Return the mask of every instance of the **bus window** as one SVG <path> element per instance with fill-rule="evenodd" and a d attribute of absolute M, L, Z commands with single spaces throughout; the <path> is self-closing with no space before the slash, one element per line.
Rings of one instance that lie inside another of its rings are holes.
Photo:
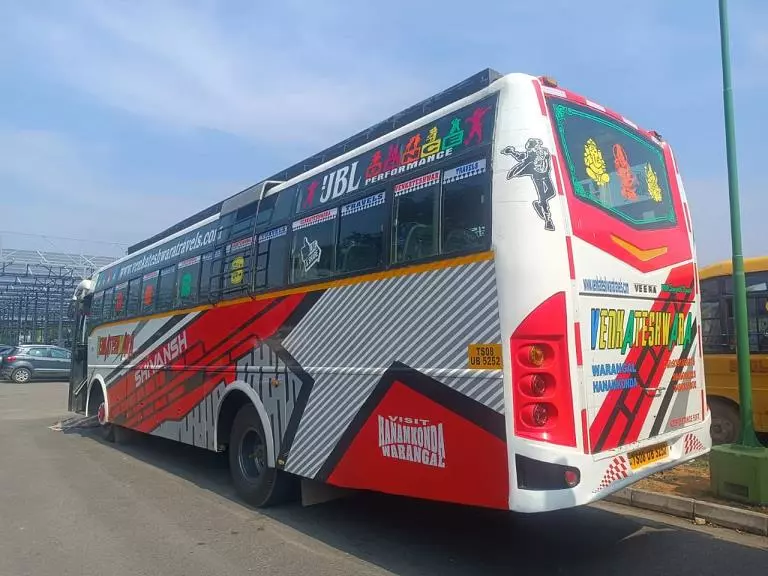
<path fill-rule="evenodd" d="M 712 301 L 702 301 L 701 305 L 702 321 L 702 336 L 704 351 L 707 353 L 718 353 L 727 352 L 727 346 L 724 346 L 724 333 L 722 325 L 720 299 Z"/>
<path fill-rule="evenodd" d="M 142 278 L 137 278 L 129 281 L 126 316 L 133 317 L 139 315 L 141 295 L 141 288 Z"/>
<path fill-rule="evenodd" d="M 126 311 L 126 304 L 128 283 L 126 282 L 116 286 L 114 290 L 113 311 L 114 311 L 113 318 L 121 318 L 125 317 Z"/>
<path fill-rule="evenodd" d="M 394 185 L 393 256 L 393 261 L 397 263 L 420 259 L 436 255 L 438 250 L 439 194 L 440 170 Z"/>
<path fill-rule="evenodd" d="M 662 148 L 648 137 L 609 117 L 589 108 L 551 98 L 553 116 L 576 197 L 600 208 L 608 214 L 637 229 L 655 229 L 674 226 L 676 221 Z"/>
<path fill-rule="evenodd" d="M 272 289 L 282 287 L 287 283 L 288 257 L 289 247 L 288 243 L 287 226 L 279 227 L 259 235 L 257 244 L 256 281 L 255 286 L 257 290 Z"/>
<path fill-rule="evenodd" d="M 277 194 L 277 200 L 272 217 L 271 222 L 279 222 L 291 216 L 295 197 L 298 187 L 294 186 L 289 189 L 283 190 Z"/>
<path fill-rule="evenodd" d="M 382 191 L 341 207 L 341 214 L 339 226 L 339 237 L 337 257 L 337 270 L 342 273 L 347 273 L 378 268 L 383 264 L 384 256 L 384 229 L 386 218 L 385 192 Z"/>
<path fill-rule="evenodd" d="M 175 265 L 166 268 L 160 271 L 157 294 L 156 310 L 163 311 L 169 310 L 172 308 L 174 297 L 175 271 Z"/>
<path fill-rule="evenodd" d="M 297 283 L 328 277 L 333 273 L 335 246 L 335 234 L 337 209 L 333 208 L 323 212 L 311 215 L 293 222 L 292 265 L 292 282 Z"/>
<path fill-rule="evenodd" d="M 234 297 L 242 291 L 247 289 L 251 283 L 251 275 L 253 238 L 249 235 L 228 245 L 226 249 L 227 256 L 224 261 L 224 274 L 222 279 L 225 293 L 228 297 Z"/>
<path fill-rule="evenodd" d="M 490 189 L 488 177 L 485 173 L 486 159 L 480 159 L 445 171 L 443 175 L 441 237 L 442 254 L 446 254 L 479 250 L 488 247 L 490 238 Z"/>
<path fill-rule="evenodd" d="M 210 294 L 211 288 L 212 265 L 214 256 L 214 252 L 209 252 L 201 256 L 201 267 L 199 283 L 199 297 L 198 295 L 199 302 L 204 303 L 208 302 Z"/>
<path fill-rule="evenodd" d="M 183 261 L 178 264 L 178 269 L 176 277 L 176 307 L 179 308 L 193 306 L 198 303 L 198 288 L 200 279 L 201 257 L 197 256 Z"/>
<path fill-rule="evenodd" d="M 274 210 L 278 194 L 272 194 L 261 199 L 260 203 L 258 207 L 258 212 L 256 218 L 256 225 L 268 224 L 271 220 Z"/>
<path fill-rule="evenodd" d="M 101 322 L 102 318 L 102 309 L 104 296 L 104 292 L 99 292 L 94 294 L 92 301 L 90 318 L 91 320 L 91 325 L 96 325 Z"/>
<path fill-rule="evenodd" d="M 143 314 L 149 314 L 155 311 L 157 295 L 157 288 L 159 273 L 159 271 L 153 271 L 143 276 L 141 306 L 141 310 Z"/>
<path fill-rule="evenodd" d="M 114 317 L 113 310 L 113 298 L 114 288 L 109 289 L 104 291 L 102 319 L 104 321 L 110 321 Z"/>

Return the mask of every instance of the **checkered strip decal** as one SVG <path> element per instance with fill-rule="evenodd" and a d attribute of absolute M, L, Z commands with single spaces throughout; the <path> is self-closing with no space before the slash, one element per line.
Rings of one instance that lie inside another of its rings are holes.
<path fill-rule="evenodd" d="M 293 222 L 291 228 L 295 231 L 328 221 L 332 220 L 336 217 L 338 210 L 336 207 L 323 212 L 309 216 Z"/>
<path fill-rule="evenodd" d="M 486 159 L 482 159 L 477 161 L 467 164 L 445 171 L 443 177 L 443 183 L 446 184 L 468 178 L 477 175 L 485 173 L 486 169 Z"/>
<path fill-rule="evenodd" d="M 349 204 L 342 206 L 341 211 L 341 216 L 344 217 L 385 203 L 385 192 L 382 191 L 378 193 L 358 200 Z"/>
<path fill-rule="evenodd" d="M 694 452 L 698 452 L 703 451 L 706 449 L 702 442 L 692 433 L 690 433 L 685 436 L 684 441 L 684 455 Z"/>
<path fill-rule="evenodd" d="M 490 260 L 470 264 L 342 287 L 328 290 L 284 340 L 283 345 L 315 382 L 286 465 L 287 471 L 308 477 L 314 477 L 348 425 L 392 362 L 399 361 L 453 388 L 498 412 L 503 412 L 504 391 L 501 371 L 467 370 L 467 343 L 497 343 L 501 342 L 494 263 Z"/>
<path fill-rule="evenodd" d="M 605 489 L 614 483 L 628 477 L 629 475 L 629 466 L 628 462 L 624 456 L 618 456 L 613 458 L 604 475 L 602 480 L 598 486 L 593 492 L 596 493 Z"/>
<path fill-rule="evenodd" d="M 397 197 L 438 183 L 440 179 L 440 171 L 438 170 L 396 185 L 394 189 L 394 196 Z"/>

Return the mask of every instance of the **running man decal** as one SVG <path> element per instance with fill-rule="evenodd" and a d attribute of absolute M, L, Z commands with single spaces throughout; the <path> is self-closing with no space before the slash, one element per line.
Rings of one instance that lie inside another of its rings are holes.
<path fill-rule="evenodd" d="M 552 220 L 549 204 L 550 200 L 556 195 L 554 186 L 551 177 L 551 155 L 549 151 L 543 144 L 542 140 L 537 138 L 529 138 L 525 144 L 525 151 L 518 151 L 512 146 L 505 147 L 500 153 L 516 158 L 517 162 L 508 172 L 507 179 L 516 178 L 526 176 L 530 177 L 535 187 L 538 199 L 533 202 L 534 212 L 545 222 L 544 229 L 550 231 L 554 231 L 555 227 Z"/>

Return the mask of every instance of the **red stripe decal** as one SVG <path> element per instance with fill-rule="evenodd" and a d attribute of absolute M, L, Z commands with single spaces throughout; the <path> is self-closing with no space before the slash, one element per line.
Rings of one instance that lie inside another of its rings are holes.
<path fill-rule="evenodd" d="M 559 195 L 564 195 L 565 192 L 561 175 L 559 160 L 556 156 L 553 160 L 552 164 L 554 167 L 557 185 L 557 191 Z"/>
<path fill-rule="evenodd" d="M 704 391 L 703 388 L 700 393 L 701 397 L 701 415 L 702 420 L 704 420 L 706 416 L 706 407 Z"/>
<path fill-rule="evenodd" d="M 547 116 L 547 113 L 544 96 L 539 81 L 533 78 L 532 82 L 534 86 L 536 93 L 537 99 L 539 103 L 541 113 L 543 116 Z"/>
<path fill-rule="evenodd" d="M 588 425 L 587 410 L 582 408 L 581 414 L 581 418 L 583 438 L 583 449 L 585 454 L 590 454 L 588 431 Z"/>
<path fill-rule="evenodd" d="M 566 241 L 567 253 L 569 268 L 570 278 L 574 281 L 576 277 L 575 272 L 575 266 L 573 252 L 572 244 L 572 240 L 571 236 L 566 236 Z"/>
<path fill-rule="evenodd" d="M 565 93 L 568 99 L 583 105 L 587 105 L 587 99 L 584 97 L 574 92 L 568 90 L 564 90 Z"/>
<path fill-rule="evenodd" d="M 580 330 L 580 325 L 579 321 L 574 323 L 575 343 L 576 359 L 578 367 L 583 365 L 581 337 Z"/>
<path fill-rule="evenodd" d="M 688 232 L 691 232 L 692 228 L 692 225 L 689 211 L 687 203 L 683 203 L 683 206 L 686 222 Z"/>

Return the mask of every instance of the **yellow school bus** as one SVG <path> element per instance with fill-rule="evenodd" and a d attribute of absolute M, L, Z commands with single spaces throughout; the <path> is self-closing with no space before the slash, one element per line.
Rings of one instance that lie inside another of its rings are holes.
<path fill-rule="evenodd" d="M 701 268 L 699 272 L 700 276 L 702 317 L 702 332 L 707 393 L 712 416 L 711 432 L 713 443 L 731 443 L 739 438 L 739 401 L 733 297 L 732 262 L 728 260 Z M 751 358 L 754 419 L 755 429 L 759 432 L 768 432 L 768 256 L 744 259 L 746 278 Z"/>

